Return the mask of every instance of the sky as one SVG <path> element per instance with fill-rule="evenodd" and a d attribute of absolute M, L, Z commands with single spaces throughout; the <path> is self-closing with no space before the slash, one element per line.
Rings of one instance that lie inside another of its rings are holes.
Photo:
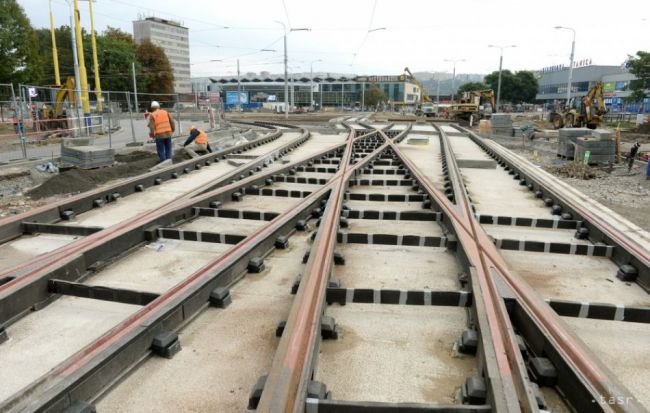
<path fill-rule="evenodd" d="M 96 30 L 100 32 L 110 25 L 132 33 L 132 20 L 153 16 L 180 21 L 189 30 L 192 77 L 236 75 L 236 60 L 240 60 L 241 73 L 268 71 L 272 73 L 283 73 L 283 28 L 279 21 L 289 28 L 310 30 L 288 32 L 289 72 L 313 72 L 379 75 L 398 75 L 407 67 L 412 71 L 451 72 L 456 59 L 456 73 L 489 73 L 499 68 L 500 49 L 488 45 L 517 46 L 503 50 L 503 68 L 513 70 L 538 70 L 544 67 L 568 63 L 573 35 L 570 30 L 555 30 L 555 26 L 572 27 L 576 33 L 575 60 L 589 59 L 597 65 L 621 65 L 627 57 L 641 50 L 650 51 L 650 0 L 539 1 L 489 0 L 440 1 L 436 0 L 271 0 L 257 1 L 235 0 L 137 0 L 98 0 L 93 2 Z M 49 27 L 48 0 L 17 0 L 35 27 Z M 50 0 L 56 26 L 69 23 L 69 7 L 66 0 Z M 82 25 L 89 30 L 88 1 L 79 1 Z"/>

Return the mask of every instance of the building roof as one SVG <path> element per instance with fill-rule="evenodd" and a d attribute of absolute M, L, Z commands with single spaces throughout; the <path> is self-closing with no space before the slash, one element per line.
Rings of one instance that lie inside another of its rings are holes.
<path fill-rule="evenodd" d="M 169 25 L 181 28 L 188 29 L 188 28 L 183 26 L 181 22 L 172 20 L 164 19 L 156 17 L 147 17 L 143 19 L 141 18 L 136 21 L 150 21 Z"/>

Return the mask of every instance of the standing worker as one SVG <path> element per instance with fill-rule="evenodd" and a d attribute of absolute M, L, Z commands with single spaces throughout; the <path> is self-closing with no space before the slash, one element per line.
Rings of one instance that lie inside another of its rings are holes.
<path fill-rule="evenodd" d="M 151 111 L 149 118 L 148 126 L 150 130 L 149 136 L 155 140 L 157 152 L 161 162 L 154 167 L 155 169 L 168 165 L 172 163 L 172 145 L 171 138 L 175 129 L 174 122 L 168 112 L 160 108 L 160 104 L 156 101 L 151 101 Z"/>
<path fill-rule="evenodd" d="M 199 129 L 195 126 L 191 126 L 189 130 L 190 134 L 189 136 L 183 145 L 185 152 L 193 158 L 198 157 L 197 151 L 211 153 L 212 151 L 209 145 L 207 133 Z"/>
<path fill-rule="evenodd" d="M 637 142 L 631 147 L 630 152 L 628 158 L 628 172 L 630 172 L 634 163 L 636 156 L 637 153 L 641 145 Z"/>

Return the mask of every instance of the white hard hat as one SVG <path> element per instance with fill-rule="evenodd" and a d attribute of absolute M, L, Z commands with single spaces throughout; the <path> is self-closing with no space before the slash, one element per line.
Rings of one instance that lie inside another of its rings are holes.
<path fill-rule="evenodd" d="M 152 101 L 150 107 L 153 108 L 160 108 L 160 106 L 159 102 L 155 101 Z"/>

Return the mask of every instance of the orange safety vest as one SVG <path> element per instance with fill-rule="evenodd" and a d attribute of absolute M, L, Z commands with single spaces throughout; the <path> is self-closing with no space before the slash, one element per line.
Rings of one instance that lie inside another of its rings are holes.
<path fill-rule="evenodd" d="M 156 109 L 151 115 L 154 121 L 154 135 L 158 135 L 166 133 L 171 133 L 172 131 L 169 115 L 166 111 L 161 109 Z"/>
<path fill-rule="evenodd" d="M 200 130 L 199 129 L 199 134 L 194 140 L 195 143 L 197 144 L 204 145 L 208 143 L 208 136 L 204 131 Z"/>

